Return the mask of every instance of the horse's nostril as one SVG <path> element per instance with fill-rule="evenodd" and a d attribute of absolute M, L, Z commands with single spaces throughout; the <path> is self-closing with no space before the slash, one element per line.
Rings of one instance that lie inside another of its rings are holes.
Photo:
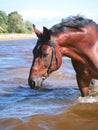
<path fill-rule="evenodd" d="M 33 90 L 35 87 L 35 81 L 31 80 L 29 83 L 30 86 Z"/>
<path fill-rule="evenodd" d="M 35 87 L 35 83 L 36 82 L 32 81 L 32 86 Z"/>

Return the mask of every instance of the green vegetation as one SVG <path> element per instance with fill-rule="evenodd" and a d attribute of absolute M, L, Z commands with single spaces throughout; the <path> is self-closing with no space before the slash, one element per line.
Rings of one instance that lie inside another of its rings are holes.
<path fill-rule="evenodd" d="M 29 21 L 24 22 L 22 17 L 17 11 L 13 12 L 9 13 L 11 14 L 5 15 L 7 14 L 3 11 L 0 11 L 0 33 L 32 33 L 33 31 L 33 27 L 31 22 Z"/>

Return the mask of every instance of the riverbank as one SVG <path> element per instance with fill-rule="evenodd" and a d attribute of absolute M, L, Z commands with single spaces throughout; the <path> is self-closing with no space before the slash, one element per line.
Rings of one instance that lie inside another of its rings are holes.
<path fill-rule="evenodd" d="M 36 38 L 36 36 L 33 32 L 33 34 L 0 34 L 0 41 L 14 40 L 28 39 L 32 39 Z"/>

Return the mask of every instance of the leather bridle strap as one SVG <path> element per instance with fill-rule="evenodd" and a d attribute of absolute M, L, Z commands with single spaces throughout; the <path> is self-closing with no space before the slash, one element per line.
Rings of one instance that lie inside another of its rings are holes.
<path fill-rule="evenodd" d="M 56 65 L 58 69 L 58 59 L 56 54 L 55 45 L 54 41 L 51 41 L 51 39 L 48 43 L 48 45 L 52 47 L 52 54 L 50 64 L 48 69 L 47 72 L 48 76 L 50 74 L 52 70 L 53 60 L 53 59 L 55 55 Z"/>

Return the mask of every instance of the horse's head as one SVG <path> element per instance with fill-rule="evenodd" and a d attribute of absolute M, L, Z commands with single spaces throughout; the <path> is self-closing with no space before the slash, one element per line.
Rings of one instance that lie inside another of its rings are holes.
<path fill-rule="evenodd" d="M 50 74 L 52 72 L 56 70 L 60 67 L 62 60 L 62 55 L 60 51 L 58 46 L 56 45 L 54 40 L 51 39 L 51 31 L 49 30 L 45 27 L 43 27 L 43 33 L 40 32 L 35 26 L 36 25 L 33 25 L 34 29 L 34 31 L 36 34 L 38 38 L 35 48 L 33 50 L 33 60 L 29 75 L 28 82 L 31 88 L 36 89 L 40 88 L 41 87 L 43 82 Z"/>

